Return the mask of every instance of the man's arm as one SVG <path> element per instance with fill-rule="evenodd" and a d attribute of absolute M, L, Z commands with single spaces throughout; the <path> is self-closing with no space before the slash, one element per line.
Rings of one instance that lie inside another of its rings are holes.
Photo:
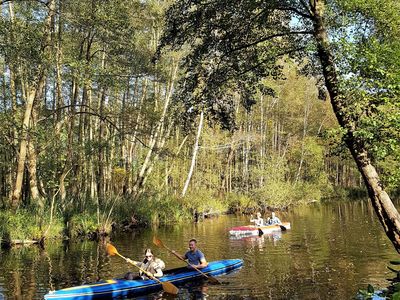
<path fill-rule="evenodd" d="M 208 266 L 208 263 L 204 257 L 200 259 L 200 264 L 195 266 L 196 268 L 200 269 L 204 268 Z"/>
<path fill-rule="evenodd" d="M 183 261 L 187 260 L 186 259 L 186 257 L 181 255 L 174 250 L 171 251 L 172 253 L 173 254 L 179 259 Z"/>
<path fill-rule="evenodd" d="M 190 265 L 198 269 L 200 269 L 204 268 L 208 266 L 208 264 L 206 260 L 205 256 L 202 251 L 198 250 L 197 251 L 198 259 L 200 262 L 200 264 L 194 265 Z"/>

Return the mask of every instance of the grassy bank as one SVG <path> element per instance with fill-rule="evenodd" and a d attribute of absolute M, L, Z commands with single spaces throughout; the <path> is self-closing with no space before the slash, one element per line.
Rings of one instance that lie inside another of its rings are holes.
<path fill-rule="evenodd" d="M 301 185 L 295 186 L 285 185 L 281 183 L 278 185 L 270 184 L 267 189 L 259 190 L 247 194 L 233 193 L 227 194 L 222 197 L 205 190 L 187 194 L 184 198 L 155 192 L 148 192 L 135 201 L 121 197 L 107 198 L 101 203 L 97 203 L 97 200 L 73 201 L 66 201 L 62 204 L 55 206 L 52 219 L 50 224 L 50 209 L 39 212 L 35 207 L 27 207 L 13 212 L 6 209 L 0 212 L 0 236 L 4 244 L 17 240 L 41 240 L 44 236 L 47 240 L 54 239 L 86 238 L 93 239 L 103 235 L 107 235 L 113 231 L 119 231 L 133 230 L 137 227 L 168 225 L 185 222 L 191 222 L 210 217 L 232 212 L 250 213 L 256 211 L 264 211 L 274 209 L 285 209 L 291 206 L 303 203 L 320 201 L 324 195 L 321 190 L 314 187 Z"/>

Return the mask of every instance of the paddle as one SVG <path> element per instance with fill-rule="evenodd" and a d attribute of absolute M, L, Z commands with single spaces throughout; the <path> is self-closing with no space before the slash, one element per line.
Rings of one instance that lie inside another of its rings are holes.
<path fill-rule="evenodd" d="M 181 260 L 185 262 L 194 269 L 200 273 L 208 279 L 210 283 L 217 284 L 221 284 L 221 282 L 217 279 L 211 276 L 206 274 L 193 265 L 183 259 L 175 253 L 169 248 L 159 239 L 154 236 L 153 238 L 153 242 L 156 246 L 161 247 L 166 249 L 173 254 L 174 254 L 174 256 Z"/>
<path fill-rule="evenodd" d="M 279 225 L 281 229 L 281 231 L 285 231 L 288 229 L 283 225 L 279 224 Z M 264 233 L 261 228 L 258 228 L 259 237 L 260 236 L 264 234 Z"/>
<path fill-rule="evenodd" d="M 164 291 L 170 294 L 177 295 L 179 290 L 175 285 L 167 281 L 163 282 L 158 279 L 155 277 L 150 273 L 146 271 L 125 257 L 118 253 L 117 249 L 112 245 L 108 243 L 106 246 L 106 250 L 108 254 L 108 255 L 112 256 L 116 255 L 122 258 L 126 261 L 130 263 L 139 269 L 150 278 L 158 282 L 162 285 Z"/>

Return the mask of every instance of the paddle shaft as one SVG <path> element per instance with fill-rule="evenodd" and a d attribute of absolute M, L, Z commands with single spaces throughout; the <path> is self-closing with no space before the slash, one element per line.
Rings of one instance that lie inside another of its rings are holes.
<path fill-rule="evenodd" d="M 191 267 L 200 273 L 208 279 L 212 281 L 214 281 L 220 283 L 217 279 L 206 274 L 199 269 L 195 266 L 191 264 L 180 256 L 180 255 L 177 254 L 172 250 L 162 243 L 161 243 L 163 247 L 167 249 L 169 251 L 179 259 L 185 262 Z"/>
<path fill-rule="evenodd" d="M 155 280 L 161 284 L 163 284 L 165 283 L 161 281 L 154 276 L 150 273 L 140 267 L 130 260 L 123 256 L 117 252 L 116 254 L 122 258 L 126 261 L 137 267 L 137 268 L 149 277 L 154 280 Z"/>

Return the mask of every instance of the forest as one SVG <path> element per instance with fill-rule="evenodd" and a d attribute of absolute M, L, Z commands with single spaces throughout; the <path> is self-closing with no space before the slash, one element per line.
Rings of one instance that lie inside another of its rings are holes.
<path fill-rule="evenodd" d="M 400 249 L 400 218 L 389 197 L 398 195 L 400 178 L 400 71 L 400 5 L 398 1 L 354 0 L 313 1 L 295 0 L 276 1 L 224 0 L 217 1 L 105 0 L 41 0 L 22 1 L 0 0 L 0 65 L 2 70 L 0 98 L 0 236 L 3 242 L 102 235 L 118 229 L 193 221 L 195 216 L 207 217 L 224 213 L 287 208 L 291 206 L 332 199 L 370 197 L 385 231 L 396 248 Z"/>

